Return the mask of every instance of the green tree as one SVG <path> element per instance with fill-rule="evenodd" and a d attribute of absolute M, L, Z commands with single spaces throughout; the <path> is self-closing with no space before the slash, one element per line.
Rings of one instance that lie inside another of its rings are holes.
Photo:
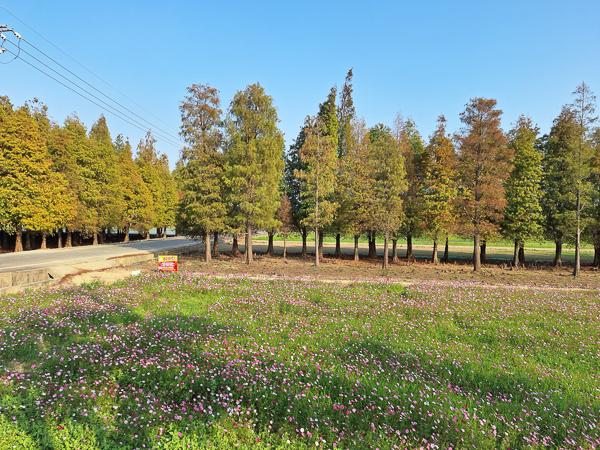
<path fill-rule="evenodd" d="M 49 156 L 42 127 L 27 105 L 15 110 L 6 97 L 0 104 L 0 226 L 11 233 L 16 233 L 15 253 L 22 251 L 22 235 L 23 229 L 46 232 L 57 228 L 66 222 L 69 212 L 68 198 L 66 194 L 66 182 L 63 176 L 53 170 L 52 161 Z"/>
<path fill-rule="evenodd" d="M 238 91 L 230 104 L 226 129 L 227 135 L 226 157 L 228 165 L 226 175 L 231 185 L 231 201 L 239 205 L 240 214 L 246 226 L 246 262 L 250 265 L 253 261 L 252 242 L 252 228 L 265 226 L 274 215 L 279 205 L 278 191 L 284 166 L 283 156 L 284 144 L 283 135 L 277 126 L 279 120 L 271 97 L 266 94 L 259 83 L 248 86 L 244 91 Z"/>
<path fill-rule="evenodd" d="M 406 258 L 410 261 L 414 260 L 412 239 L 418 235 L 420 231 L 422 222 L 422 201 L 423 179 L 423 169 L 422 158 L 424 150 L 423 141 L 414 121 L 411 119 L 404 121 L 400 115 L 397 115 L 394 126 L 394 136 L 398 145 L 402 149 L 404 158 L 405 165 L 404 169 L 408 186 L 407 190 L 402 194 L 404 218 L 400 229 L 400 233 L 407 237 L 407 247 Z"/>
<path fill-rule="evenodd" d="M 148 229 L 152 216 L 152 196 L 140 173 L 138 168 L 133 159 L 131 146 L 128 140 L 124 142 L 120 134 L 115 141 L 115 150 L 117 154 L 121 183 L 120 188 L 122 203 L 120 210 L 119 225 L 123 229 L 124 237 L 124 242 L 129 242 L 129 234 L 131 229 L 135 229 L 140 231 Z"/>
<path fill-rule="evenodd" d="M 433 249 L 432 260 L 433 264 L 438 264 L 438 244 L 439 240 L 446 237 L 455 219 L 454 203 L 457 193 L 455 182 L 457 157 L 451 139 L 446 133 L 446 121 L 442 114 L 438 119 L 438 126 L 431 137 L 428 146 L 423 150 L 422 163 L 424 171 L 423 182 L 422 226 L 425 234 L 433 240 Z"/>
<path fill-rule="evenodd" d="M 318 116 L 307 121 L 309 125 L 305 129 L 306 139 L 299 152 L 302 162 L 306 164 L 306 169 L 297 172 L 296 176 L 306 184 L 302 192 L 303 199 L 307 204 L 308 213 L 303 223 L 309 227 L 314 227 L 315 233 L 315 266 L 319 268 L 319 246 L 320 236 L 319 229 L 332 221 L 336 206 L 330 199 L 334 191 L 337 172 L 337 143 L 333 135 L 328 133 L 327 121 Z"/>
<path fill-rule="evenodd" d="M 195 85 L 188 87 L 188 95 L 180 106 L 182 122 L 181 135 L 188 145 L 182 152 L 180 177 L 182 196 L 179 208 L 178 220 L 179 226 L 186 234 L 196 237 L 203 236 L 206 247 L 205 255 L 206 263 L 211 260 L 210 242 L 211 232 L 222 231 L 225 227 L 227 207 L 224 182 L 223 132 L 222 111 L 220 107 L 220 99 L 218 90 L 207 85 Z"/>
<path fill-rule="evenodd" d="M 494 232 L 502 216 L 502 212 L 506 204 L 504 193 L 504 184 L 510 172 L 511 152 L 507 145 L 507 139 L 500 126 L 502 110 L 496 109 L 496 99 L 474 98 L 460 115 L 461 120 L 465 126 L 455 137 L 460 149 L 458 162 L 459 182 L 459 193 L 458 202 L 464 226 L 469 228 L 474 239 L 474 250 L 473 257 L 474 271 L 479 271 L 481 267 L 480 239 L 482 234 Z"/>
<path fill-rule="evenodd" d="M 506 183 L 506 199 L 507 203 L 504 213 L 504 219 L 501 224 L 503 234 L 514 241 L 515 247 L 513 261 L 513 266 L 518 267 L 520 263 L 520 254 L 525 241 L 538 238 L 542 233 L 542 209 L 540 204 L 541 192 L 542 164 L 542 156 L 536 149 L 534 145 L 537 139 L 538 129 L 528 117 L 520 116 L 515 126 L 509 133 L 509 147 L 514 155 L 513 167 Z"/>
<path fill-rule="evenodd" d="M 575 209 L 574 213 L 576 225 L 575 240 L 575 259 L 573 276 L 580 277 L 580 249 L 581 233 L 587 222 L 582 219 L 582 210 L 591 206 L 591 198 L 592 186 L 590 182 L 590 178 L 592 171 L 592 162 L 594 155 L 591 136 L 592 126 L 597 119 L 594 115 L 596 98 L 584 81 L 573 93 L 576 97 L 574 103 L 570 106 L 574 113 L 578 127 L 573 151 L 569 156 L 567 161 L 571 177 L 573 182 L 571 195 L 575 198 Z"/>
<path fill-rule="evenodd" d="M 92 144 L 93 154 L 86 159 L 85 169 L 91 185 L 93 184 L 93 192 L 87 197 L 90 201 L 89 206 L 95 210 L 95 221 L 89 225 L 88 231 L 93 234 L 93 244 L 97 246 L 99 234 L 101 240 L 105 229 L 110 229 L 118 223 L 121 200 L 119 187 L 120 183 L 118 174 L 116 154 L 105 117 L 101 115 L 99 119 L 93 124 L 89 134 Z"/>
<path fill-rule="evenodd" d="M 365 233 L 373 222 L 372 195 L 371 197 L 372 183 L 370 166 L 369 162 L 371 158 L 370 152 L 372 148 L 369 141 L 369 134 L 364 121 L 355 119 L 351 123 L 346 141 L 347 145 L 344 156 L 339 161 L 340 166 L 338 188 L 341 193 L 337 198 L 345 204 L 341 207 L 345 211 L 347 226 L 346 230 L 354 237 L 354 260 L 359 262 L 359 239 L 361 234 Z"/>
<path fill-rule="evenodd" d="M 402 195 L 407 188 L 404 169 L 404 159 L 401 148 L 393 138 L 390 128 L 380 124 L 371 129 L 369 134 L 371 143 L 370 159 L 371 167 L 372 189 L 371 194 L 373 198 L 376 226 L 384 235 L 383 270 L 388 269 L 389 238 L 391 233 L 401 225 L 402 203 Z"/>
<path fill-rule="evenodd" d="M 144 182 L 151 193 L 152 197 L 152 212 L 150 221 L 145 229 L 140 230 L 141 234 L 145 234 L 146 239 L 150 239 L 150 229 L 158 224 L 159 218 L 159 214 L 166 207 L 162 203 L 161 191 L 162 187 L 159 166 L 159 156 L 155 146 L 156 140 L 149 130 L 145 137 L 141 139 L 137 146 L 135 162 Z"/>

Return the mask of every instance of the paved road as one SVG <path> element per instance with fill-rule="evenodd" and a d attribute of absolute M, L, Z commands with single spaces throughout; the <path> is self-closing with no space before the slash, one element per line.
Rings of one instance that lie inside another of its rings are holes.
<path fill-rule="evenodd" d="M 114 244 L 76 247 L 59 249 L 36 250 L 24 252 L 0 254 L 0 273 L 34 269 L 42 267 L 62 265 L 70 265 L 103 260 L 130 255 L 149 254 L 194 246 L 199 243 L 184 237 L 176 237 L 172 238 L 136 241 L 125 244 Z"/>

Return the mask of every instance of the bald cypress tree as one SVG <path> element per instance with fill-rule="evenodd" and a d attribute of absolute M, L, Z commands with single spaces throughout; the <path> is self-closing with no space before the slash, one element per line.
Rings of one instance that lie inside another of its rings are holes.
<path fill-rule="evenodd" d="M 510 172 L 511 151 L 507 145 L 507 139 L 502 130 L 500 122 L 502 111 L 496 108 L 496 99 L 474 98 L 466 106 L 460 117 L 465 126 L 455 138 L 459 146 L 458 168 L 459 176 L 459 190 L 458 205 L 460 209 L 463 226 L 468 227 L 474 240 L 473 264 L 475 272 L 481 270 L 480 241 L 482 234 L 495 231 L 506 203 L 504 192 L 504 183 Z"/>
<path fill-rule="evenodd" d="M 226 129 L 227 139 L 226 149 L 227 169 L 226 174 L 231 186 L 231 201 L 239 205 L 239 215 L 245 224 L 246 232 L 246 263 L 250 265 L 253 261 L 252 238 L 252 231 L 257 227 L 265 226 L 275 214 L 279 204 L 278 192 L 284 167 L 283 154 L 285 146 L 283 136 L 277 125 L 279 121 L 272 97 L 266 94 L 263 87 L 258 84 L 249 85 L 245 90 L 236 93 L 229 107 Z"/>

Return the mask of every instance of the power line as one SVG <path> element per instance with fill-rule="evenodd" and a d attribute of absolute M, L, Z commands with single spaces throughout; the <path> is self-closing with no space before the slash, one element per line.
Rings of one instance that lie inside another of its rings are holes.
<path fill-rule="evenodd" d="M 73 61 L 112 89 L 137 106 L 173 130 L 178 130 L 143 107 L 96 74 L 69 55 L 57 46 L 18 17 L 1 4 L 0 7 L 3 9 L 9 14 L 47 42 Z M 161 129 L 147 120 L 139 116 L 110 97 L 94 87 L 53 59 L 40 50 L 28 41 L 25 40 L 28 44 L 58 65 L 98 92 L 118 105 L 152 126 L 152 127 L 161 131 L 165 134 L 179 141 L 180 139 Z"/>
<path fill-rule="evenodd" d="M 98 101 L 104 104 L 108 108 L 115 112 L 126 115 L 96 96 L 92 93 L 80 86 L 40 60 L 25 50 L 21 49 L 22 52 L 28 55 L 36 61 L 44 66 L 59 76 L 78 88 Z M 155 133 L 165 141 L 175 146 L 181 144 L 177 144 L 166 137 L 161 135 L 160 133 Z M 127 118 L 140 126 L 144 128 L 144 125 L 136 120 L 129 117 Z M 16 46 L 13 42 L 8 41 L 14 46 Z"/>
<path fill-rule="evenodd" d="M 79 92 L 50 75 L 34 65 L 25 59 L 21 57 L 19 59 L 30 66 L 73 92 L 78 95 L 94 104 L 100 108 L 104 109 L 101 105 L 90 99 L 85 96 Z M 122 116 L 121 113 L 114 111 L 108 111 L 109 113 L 114 115 L 127 123 L 144 132 L 148 130 L 130 121 L 125 117 Z M 179 147 L 179 144 L 174 144 L 169 141 L 164 141 L 170 144 Z M 7 49 L 7 53 L 8 52 L 16 56 L 18 55 Z"/>
<path fill-rule="evenodd" d="M 102 95 L 121 107 L 138 118 L 142 120 L 148 124 L 152 127 L 162 132 L 169 137 L 178 141 L 179 137 L 171 135 L 170 133 L 163 130 L 159 127 L 145 119 L 121 104 L 93 86 L 65 67 L 59 63 L 25 39 L 22 40 L 59 66 L 78 79 Z"/>

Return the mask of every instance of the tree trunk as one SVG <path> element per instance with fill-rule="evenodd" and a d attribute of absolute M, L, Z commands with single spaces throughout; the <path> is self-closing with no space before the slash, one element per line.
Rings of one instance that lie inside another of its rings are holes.
<path fill-rule="evenodd" d="M 408 233 L 406 237 L 407 237 L 407 244 L 406 259 L 409 261 L 414 261 L 413 247 L 412 240 L 412 234 Z"/>
<path fill-rule="evenodd" d="M 151 238 L 150 234 L 150 230 L 149 229 L 145 235 L 145 240 L 150 240 Z"/>
<path fill-rule="evenodd" d="M 93 245 L 98 245 L 98 234 L 99 233 L 95 232 L 93 234 Z"/>
<path fill-rule="evenodd" d="M 480 257 L 481 263 L 486 263 L 486 251 L 487 243 L 485 239 L 483 239 L 480 246 Z"/>
<path fill-rule="evenodd" d="M 514 248 L 513 263 L 513 267 L 517 268 L 517 266 L 518 268 L 520 263 L 519 258 L 519 248 L 520 248 L 518 240 L 515 240 L 514 243 Z"/>
<path fill-rule="evenodd" d="M 65 248 L 69 248 L 72 247 L 72 233 L 67 227 L 66 232 L 66 237 L 65 244 Z"/>
<path fill-rule="evenodd" d="M 306 227 L 302 227 L 301 233 L 302 235 L 302 256 L 307 256 L 307 236 L 308 232 Z"/>
<path fill-rule="evenodd" d="M 210 243 L 211 235 L 210 231 L 206 230 L 204 238 L 205 242 L 205 262 L 210 264 L 211 260 L 211 245 Z"/>
<path fill-rule="evenodd" d="M 398 261 L 397 248 L 397 239 L 392 239 L 392 262 L 396 262 Z"/>
<path fill-rule="evenodd" d="M 444 263 L 448 263 L 449 261 L 449 238 L 450 237 L 446 236 L 445 243 L 444 255 L 443 260 Z"/>
<path fill-rule="evenodd" d="M 593 267 L 598 268 L 600 267 L 600 246 L 596 244 L 594 250 L 594 258 Z"/>
<path fill-rule="evenodd" d="M 212 256 L 214 257 L 218 257 L 219 255 L 219 232 L 215 231 L 213 234 L 213 241 Z"/>
<path fill-rule="evenodd" d="M 315 227 L 315 267 L 319 267 L 320 263 L 319 262 L 319 243 L 320 239 L 318 238 L 320 237 L 319 228 L 317 224 Z"/>
<path fill-rule="evenodd" d="M 265 255 L 272 256 L 274 252 L 274 233 L 273 231 L 269 231 L 268 234 L 268 247 Z"/>
<path fill-rule="evenodd" d="M 162 236 L 163 238 L 167 238 L 167 227 L 165 227 L 167 226 L 163 227 L 162 232 Z"/>
<path fill-rule="evenodd" d="M 390 231 L 386 230 L 384 236 L 384 241 L 383 258 L 382 269 L 387 271 L 388 267 L 388 261 L 389 257 L 388 253 L 389 239 L 389 232 Z"/>
<path fill-rule="evenodd" d="M 359 261 L 359 241 L 360 235 L 354 235 L 354 261 Z"/>
<path fill-rule="evenodd" d="M 336 236 L 336 246 L 335 250 L 334 257 L 340 259 L 341 257 L 341 237 L 340 233 L 337 233 Z"/>
<path fill-rule="evenodd" d="M 369 232 L 369 237 L 370 241 L 369 242 L 369 258 L 377 258 L 376 236 L 376 235 L 375 231 L 370 233 Z"/>
<path fill-rule="evenodd" d="M 241 253 L 239 250 L 238 238 L 237 234 L 233 236 L 232 248 L 231 252 L 232 256 L 237 257 L 241 255 Z"/>
<path fill-rule="evenodd" d="M 577 193 L 576 204 L 576 221 L 577 225 L 576 232 L 575 253 L 575 257 L 573 275 L 575 277 L 580 277 L 580 242 L 581 228 L 580 224 L 581 208 L 581 195 L 579 189 Z"/>
<path fill-rule="evenodd" d="M 556 241 L 555 242 L 555 257 L 553 263 L 554 267 L 562 267 L 562 242 Z"/>
<path fill-rule="evenodd" d="M 8 249 L 8 233 L 4 230 L 2 230 L 2 236 L 1 249 Z"/>
<path fill-rule="evenodd" d="M 57 248 L 61 249 L 62 248 L 63 248 L 62 232 L 62 228 L 59 228 L 57 231 Z"/>
<path fill-rule="evenodd" d="M 286 236 L 284 233 L 283 238 L 283 259 L 286 260 Z"/>
<path fill-rule="evenodd" d="M 22 226 L 17 226 L 16 235 L 16 240 L 15 245 L 14 252 L 21 252 L 23 251 L 22 240 Z"/>
<path fill-rule="evenodd" d="M 31 250 L 32 246 L 31 245 L 31 232 L 28 230 L 26 230 L 25 235 L 25 250 Z"/>
<path fill-rule="evenodd" d="M 324 232 L 321 230 L 319 230 L 319 243 L 318 247 L 319 255 L 320 259 L 323 259 L 323 250 L 324 236 Z"/>
<path fill-rule="evenodd" d="M 524 266 L 525 262 L 525 258 L 524 247 L 521 245 L 519 248 L 519 261 L 522 266 Z"/>
<path fill-rule="evenodd" d="M 481 269 L 481 260 L 480 237 L 478 233 L 477 232 L 474 236 L 474 244 L 473 259 L 474 271 L 480 271 Z"/>
<path fill-rule="evenodd" d="M 123 243 L 127 243 L 129 242 L 129 238 L 130 224 L 127 224 L 124 229 L 123 231 L 124 237 Z"/>
<path fill-rule="evenodd" d="M 246 264 L 250 265 L 251 264 L 253 263 L 252 242 L 252 227 L 250 221 L 248 220 L 246 224 L 246 241 L 245 248 Z"/>
<path fill-rule="evenodd" d="M 436 265 L 437 265 L 439 261 L 438 260 L 438 243 L 437 239 L 434 239 L 433 242 L 432 262 L 432 263 Z"/>
<path fill-rule="evenodd" d="M 46 249 L 47 247 L 47 241 L 46 243 L 47 237 L 47 232 L 43 231 L 42 234 L 42 239 L 40 249 Z"/>
<path fill-rule="evenodd" d="M 104 244 L 104 235 L 105 231 L 103 228 L 100 232 L 98 238 L 99 236 L 99 244 Z"/>

